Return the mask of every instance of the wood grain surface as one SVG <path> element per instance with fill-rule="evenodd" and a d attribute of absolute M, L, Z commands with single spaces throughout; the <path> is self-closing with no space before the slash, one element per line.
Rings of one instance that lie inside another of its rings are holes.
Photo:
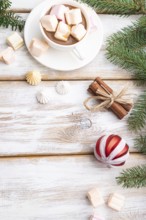
<path fill-rule="evenodd" d="M 57 94 L 55 90 L 56 83 L 55 81 L 51 82 L 43 82 L 38 86 L 35 87 L 30 85 L 25 82 L 0 82 L 0 98 L 1 102 L 0 115 L 0 155 L 9 155 L 48 154 L 66 154 L 87 153 L 92 152 L 97 138 L 106 133 L 117 133 L 127 140 L 130 147 L 131 152 L 135 152 L 133 141 L 135 134 L 129 132 L 127 125 L 127 118 L 121 121 L 110 111 L 108 111 L 97 113 L 92 113 L 85 109 L 82 102 L 91 95 L 86 91 L 91 81 L 82 81 L 70 82 L 71 87 L 71 91 L 68 95 L 62 96 Z M 128 92 L 135 101 L 137 100 L 137 95 L 141 95 L 142 88 L 137 88 L 135 84 L 131 81 L 110 81 L 106 82 L 116 91 L 120 91 L 127 83 L 128 88 Z M 36 97 L 37 92 L 45 86 L 52 97 L 52 101 L 48 104 L 44 105 L 38 103 Z"/>
<path fill-rule="evenodd" d="M 90 215 L 94 213 L 103 215 L 106 220 L 146 220 L 146 189 L 124 189 L 116 183 L 115 179 L 123 169 L 146 163 L 146 157 L 139 154 L 134 147 L 134 139 L 138 134 L 133 133 L 128 130 L 127 121 L 127 117 L 123 120 L 119 120 L 112 112 L 108 111 L 97 113 L 91 113 L 84 108 L 83 101 L 89 96 L 87 89 L 92 80 L 98 76 L 102 77 L 116 91 L 120 91 L 128 82 L 128 90 L 129 96 L 133 98 L 135 102 L 145 88 L 136 86 L 137 81 L 133 78 L 132 74 L 110 63 L 105 57 L 106 47 L 106 41 L 108 36 L 135 21 L 139 16 L 122 17 L 102 14 L 99 14 L 104 30 L 104 42 L 101 50 L 95 59 L 88 65 L 80 70 L 68 72 L 61 72 L 49 69 L 37 63 L 29 54 L 25 46 L 16 52 L 16 62 L 10 66 L 0 63 L 0 220 L 89 220 Z M 98 137 L 105 134 L 116 133 L 122 136 L 126 140 L 130 147 L 130 157 L 124 167 L 120 167 L 116 169 L 110 169 L 97 162 L 93 155 L 93 148 Z M 118 192 L 124 195 L 126 199 L 125 204 L 121 212 L 117 212 L 109 208 L 106 204 L 98 208 L 94 209 L 93 208 L 86 197 L 88 190 L 96 186 L 100 187 L 104 199 L 106 203 L 110 193 Z M 12 0 L 12 10 L 20 15 L 25 19 L 28 17 L 30 11 L 44 0 Z M 40 70 L 43 80 L 39 86 L 34 87 L 27 84 L 25 80 L 25 74 L 31 70 Z M 51 102 L 46 105 L 42 105 L 37 102 L 36 97 L 37 92 L 43 87 L 47 87 L 53 98 Z M 58 95 L 55 90 L 55 86 L 58 80 L 68 80 L 71 85 L 71 91 L 68 95 L 62 96 Z M 7 47 L 5 38 L 13 32 L 9 29 L 0 28 L 0 51 Z"/>
<path fill-rule="evenodd" d="M 86 155 L 88 156 L 55 157 L 33 158 L 23 158 L 1 159 L 0 164 L 0 181 L 1 185 L 0 190 L 0 213 L 1 219 L 8 220 L 29 220 L 35 220 L 33 219 L 42 220 L 84 220 L 88 219 L 93 212 L 100 214 L 105 217 L 106 220 L 127 220 L 136 219 L 142 220 L 146 219 L 146 208 L 145 210 L 146 198 L 143 189 L 136 190 L 134 189 L 123 189 L 116 184 L 115 177 L 119 175 L 121 168 L 115 169 L 110 169 L 105 167 L 96 161 L 94 157 Z M 109 208 L 108 208 L 106 204 L 97 208 L 93 209 L 90 203 L 86 197 L 87 192 L 94 187 L 99 187 L 103 195 L 105 202 L 106 203 L 110 194 L 110 193 L 117 192 L 123 194 L 126 200 L 123 208 L 119 213 Z M 136 154 L 135 155 L 131 155 L 125 167 L 126 168 L 136 165 L 145 163 L 145 158 Z"/>

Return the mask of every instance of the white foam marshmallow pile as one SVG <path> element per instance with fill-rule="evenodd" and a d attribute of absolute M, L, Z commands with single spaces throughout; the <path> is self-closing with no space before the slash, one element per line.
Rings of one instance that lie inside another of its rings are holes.
<path fill-rule="evenodd" d="M 42 17 L 40 23 L 41 21 L 42 26 L 46 31 L 50 32 L 54 32 L 54 37 L 59 40 L 62 41 L 67 42 L 70 36 L 77 40 L 78 41 L 82 40 L 85 35 L 86 35 L 87 31 L 85 25 L 83 25 L 83 18 L 82 13 L 80 8 L 72 8 L 74 7 L 69 8 L 68 6 L 62 5 L 56 5 L 52 7 L 48 15 L 46 15 Z"/>

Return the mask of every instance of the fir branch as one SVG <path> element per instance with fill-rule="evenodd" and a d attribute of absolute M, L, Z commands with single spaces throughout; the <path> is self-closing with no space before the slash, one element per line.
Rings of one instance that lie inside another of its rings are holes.
<path fill-rule="evenodd" d="M 134 187 L 138 188 L 142 187 L 146 187 L 146 165 L 141 165 L 143 166 L 138 166 L 128 169 L 127 169 L 121 173 L 119 177 L 116 178 L 118 184 L 122 184 L 123 187 L 130 188 L 134 188 Z"/>
<path fill-rule="evenodd" d="M 141 80 L 142 83 L 145 83 L 146 79 L 146 61 L 145 63 L 146 57 L 146 49 L 145 51 L 146 45 L 146 16 L 142 16 L 138 21 L 138 22 L 134 23 L 133 25 L 123 29 L 122 30 L 112 35 L 107 41 L 107 51 L 106 55 L 109 60 L 115 64 L 125 69 L 132 71 L 137 79 Z"/>
<path fill-rule="evenodd" d="M 130 49 L 136 50 L 136 51 L 140 50 L 145 47 L 146 47 L 146 16 L 142 16 L 138 21 L 129 26 L 124 28 L 120 31 L 115 34 L 114 34 L 110 37 L 109 38 L 107 42 L 108 42 L 108 46 L 109 45 L 114 43 L 114 45 L 119 45 L 119 43 Z"/>
<path fill-rule="evenodd" d="M 116 45 L 110 45 L 109 49 L 108 47 L 107 49 L 107 53 L 106 55 L 109 60 L 115 64 L 118 65 L 123 68 L 132 71 L 134 74 L 135 72 L 136 77 L 141 80 L 146 80 L 146 53 L 143 51 L 136 51 L 129 50 L 129 48 L 122 45 L 114 46 Z"/>
<path fill-rule="evenodd" d="M 112 14 L 130 15 L 131 14 L 146 14 L 146 11 L 145 0 L 83 0 L 81 1 L 89 5 L 95 9 L 96 11 L 96 12 Z"/>
<path fill-rule="evenodd" d="M 0 26 L 7 28 L 10 26 L 11 26 L 12 30 L 16 30 L 19 29 L 17 30 L 22 31 L 24 27 L 25 23 L 25 22 L 20 16 L 16 15 L 12 12 L 3 12 L 5 13 L 0 13 Z"/>
<path fill-rule="evenodd" d="M 2 27 L 9 28 L 7 27 L 11 26 L 12 30 L 17 30 L 22 31 L 24 27 L 25 22 L 20 16 L 16 15 L 14 15 L 16 14 L 7 10 L 11 7 L 11 2 L 8 0 L 0 0 L 0 26 Z"/>
<path fill-rule="evenodd" d="M 135 139 L 135 146 L 139 151 L 140 152 L 143 154 L 146 154 L 146 136 L 144 136 L 140 135 L 139 138 Z"/>
<path fill-rule="evenodd" d="M 3 11 L 4 11 L 9 8 L 11 7 L 11 2 L 8 0 L 0 0 L 0 12 Z"/>
<path fill-rule="evenodd" d="M 146 124 L 146 92 L 145 90 L 144 94 L 143 94 L 139 97 L 138 101 L 135 106 L 135 107 L 129 117 L 128 121 L 129 129 L 133 131 L 134 129 L 134 131 L 138 131 L 142 129 Z"/>

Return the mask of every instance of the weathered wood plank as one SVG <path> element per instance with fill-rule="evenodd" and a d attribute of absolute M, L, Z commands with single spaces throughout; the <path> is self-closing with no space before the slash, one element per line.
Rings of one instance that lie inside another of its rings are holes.
<path fill-rule="evenodd" d="M 68 95 L 62 96 L 58 95 L 55 91 L 55 86 L 56 82 L 42 82 L 40 86 L 34 87 L 29 85 L 25 82 L 0 82 L 0 98 L 1 102 L 0 111 L 0 155 L 14 155 L 61 154 L 65 154 L 88 153 L 93 151 L 93 147 L 98 137 L 106 133 L 117 133 L 125 138 L 130 146 L 131 152 L 135 151 L 133 144 L 133 140 L 135 135 L 128 131 L 126 118 L 121 121 L 111 112 L 106 111 L 101 113 L 91 113 L 84 108 L 83 102 L 89 95 L 86 90 L 91 82 L 89 81 L 81 81 L 75 82 L 71 81 L 71 91 Z M 36 96 L 37 91 L 43 86 L 47 86 L 49 91 L 53 94 L 53 101 L 47 105 L 42 105 L 37 103 Z M 142 92 L 142 88 L 138 87 L 131 81 L 129 84 L 129 94 L 136 100 L 138 96 Z M 108 84 L 115 90 L 119 91 L 126 83 L 126 81 L 108 81 Z"/>
<path fill-rule="evenodd" d="M 109 194 L 115 192 L 122 193 L 126 199 L 125 204 L 122 211 L 118 213 L 109 208 L 105 205 L 95 209 L 94 211 L 104 216 L 106 220 L 131 220 L 131 219 L 135 220 L 139 219 L 144 220 L 146 219 L 146 210 L 145 208 L 146 204 L 145 189 L 124 189 L 116 184 L 115 177 L 118 176 L 123 168 L 111 169 L 105 167 L 101 164 L 97 162 L 93 156 L 80 156 L 76 157 L 56 157 L 34 158 L 29 159 L 25 158 L 1 159 L 0 162 L 0 215 L 2 220 L 30 220 L 34 219 L 41 220 L 65 220 L 63 219 L 72 220 L 82 220 L 89 219 L 89 216 L 93 213 L 93 209 L 86 197 L 87 191 L 93 187 L 97 186 L 101 188 L 105 201 L 107 201 Z M 145 157 L 138 155 L 131 155 L 124 168 L 132 167 L 132 166 L 145 163 Z"/>
<path fill-rule="evenodd" d="M 44 1 L 46 0 L 35 0 L 31 1 L 25 0 L 18 1 L 20 0 L 12 0 L 12 2 L 11 0 L 12 4 L 11 8 L 14 10 L 17 9 L 15 10 L 20 10 L 24 9 L 25 11 L 25 9 L 30 10 L 32 9 L 39 4 Z"/>
<path fill-rule="evenodd" d="M 0 62 L 0 80 L 24 80 L 25 72 L 35 69 L 40 70 L 43 74 L 43 79 L 46 80 L 71 79 L 70 80 L 80 79 L 84 80 L 85 79 L 94 79 L 98 74 L 105 79 L 131 79 L 132 75 L 126 71 L 119 68 L 119 67 L 112 64 L 105 58 L 105 41 L 109 35 L 136 20 L 139 16 L 132 16 L 123 18 L 117 16 L 107 15 L 100 15 L 101 20 L 104 28 L 104 42 L 101 50 L 95 59 L 90 64 L 83 68 L 76 71 L 68 72 L 62 72 L 49 69 L 44 67 L 32 58 L 29 54 L 25 47 L 22 48 L 16 52 L 17 60 L 14 64 L 8 66 Z M 1 29 L 0 30 L 0 46 L 1 50 L 6 47 L 5 41 L 7 36 L 11 35 L 11 30 Z M 26 18 L 28 14 L 20 14 Z M 30 5 L 31 3 L 34 1 L 30 1 Z M 25 0 L 25 5 L 27 5 L 26 2 Z"/>

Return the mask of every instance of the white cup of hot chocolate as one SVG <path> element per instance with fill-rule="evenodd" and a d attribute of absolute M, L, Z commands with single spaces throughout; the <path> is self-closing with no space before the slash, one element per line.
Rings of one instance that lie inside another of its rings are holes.
<path fill-rule="evenodd" d="M 49 7 L 45 8 L 40 17 L 40 29 L 43 36 L 45 40 L 49 45 L 49 46 L 58 50 L 65 51 L 71 51 L 75 54 L 78 59 L 84 59 L 84 54 L 79 50 L 80 46 L 88 37 L 88 35 L 90 31 L 90 20 L 87 10 L 84 6 L 77 2 L 72 0 L 53 0 L 49 2 L 48 1 L 48 6 Z M 80 9 L 82 17 L 82 23 L 84 26 L 86 30 L 86 33 L 84 37 L 79 41 L 73 37 L 71 36 L 68 38 L 70 39 L 65 42 L 63 41 L 55 38 L 53 32 L 49 32 L 45 30 L 45 29 L 42 25 L 41 20 L 43 16 L 48 15 L 49 15 L 52 8 L 57 5 L 64 5 L 70 9 Z"/>

